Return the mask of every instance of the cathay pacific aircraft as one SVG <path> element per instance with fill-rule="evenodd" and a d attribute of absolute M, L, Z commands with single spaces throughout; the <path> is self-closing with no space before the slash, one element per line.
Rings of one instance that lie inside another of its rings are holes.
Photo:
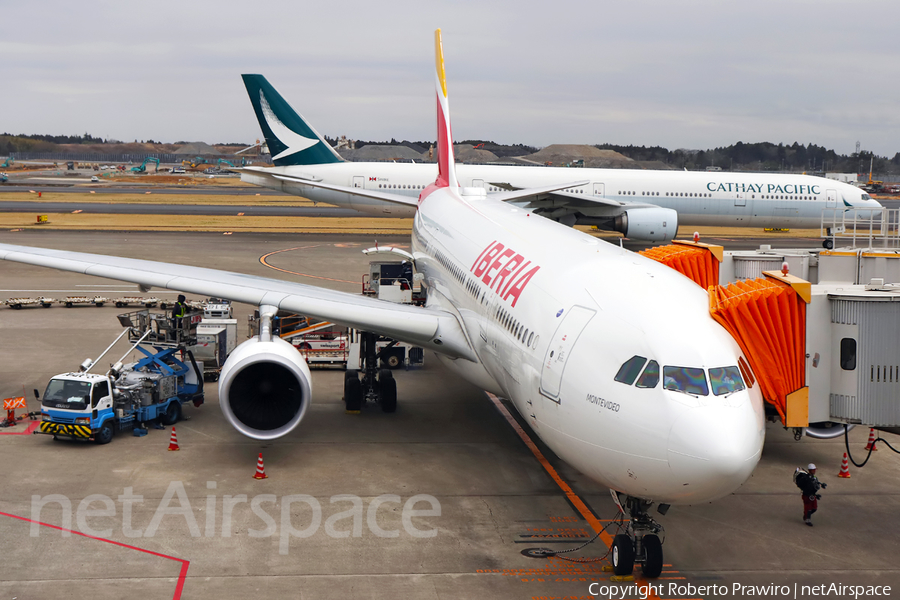
<path fill-rule="evenodd" d="M 653 242 L 668 241 L 675 237 L 679 226 L 733 226 L 763 228 L 820 228 L 823 209 L 881 209 L 881 205 L 864 191 L 846 183 L 805 175 L 755 173 L 697 172 L 670 170 L 587 169 L 519 166 L 457 165 L 459 180 L 464 187 L 483 189 L 489 194 L 518 189 L 556 185 L 582 179 L 582 184 L 511 202 L 517 207 L 567 225 L 591 225 L 621 233 L 631 239 Z M 437 166 L 427 163 L 347 162 L 317 132 L 260 74 L 242 76 L 275 166 L 271 168 L 247 167 L 239 169 L 243 181 L 377 216 L 410 217 L 416 212 L 416 198 L 436 176 Z M 374 191 L 385 191 L 410 201 L 398 202 L 311 186 L 310 181 Z M 822 244 L 830 248 L 831 239 Z"/>
<path fill-rule="evenodd" d="M 75 272 L 236 301 L 260 306 L 260 334 L 240 344 L 226 360 L 219 382 L 220 405 L 227 420 L 242 434 L 265 441 L 287 435 L 301 423 L 310 403 L 312 382 L 306 362 L 293 346 L 272 333 L 272 318 L 280 308 L 430 348 L 457 376 L 510 400 L 539 437 L 563 460 L 612 491 L 630 524 L 614 540 L 612 558 L 616 574 L 628 574 L 638 562 L 646 577 L 659 577 L 663 563 L 659 524 L 647 512 L 655 502 L 663 514 L 669 506 L 710 502 L 731 493 L 749 477 L 761 456 L 765 433 L 762 395 L 734 338 L 709 315 L 707 292 L 681 274 L 654 261 L 510 204 L 563 189 L 585 189 L 586 181 L 569 180 L 552 186 L 487 194 L 485 187 L 464 185 L 455 169 L 440 29 L 436 33 L 437 162 L 434 179 L 413 197 L 398 188 L 353 188 L 312 181 L 310 187 L 408 206 L 414 213 L 410 252 L 391 249 L 413 263 L 428 294 L 425 306 L 404 305 L 303 284 L 205 268 L 118 257 L 0 244 L 0 259 Z M 387 369 L 373 375 L 348 371 L 343 394 L 350 409 L 372 399 L 388 413 L 396 409 L 396 383 Z M 328 147 L 317 142 L 300 152 L 330 154 Z M 284 158 L 289 148 L 272 145 L 272 151 Z"/>

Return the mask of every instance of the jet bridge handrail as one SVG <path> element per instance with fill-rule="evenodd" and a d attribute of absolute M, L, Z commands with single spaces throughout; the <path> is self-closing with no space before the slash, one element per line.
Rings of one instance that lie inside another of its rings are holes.
<path fill-rule="evenodd" d="M 833 247 L 838 240 L 849 241 L 854 249 L 865 240 L 868 248 L 873 248 L 876 241 L 886 248 L 900 246 L 900 209 L 878 208 L 853 209 L 841 208 L 827 208 L 822 211 L 820 226 L 820 235 L 824 238 L 830 238 Z"/>

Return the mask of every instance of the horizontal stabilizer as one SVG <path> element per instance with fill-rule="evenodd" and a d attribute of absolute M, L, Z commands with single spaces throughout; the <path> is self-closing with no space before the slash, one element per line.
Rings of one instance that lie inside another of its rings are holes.
<path fill-rule="evenodd" d="M 358 196 L 389 202 L 406 206 L 417 207 L 418 203 L 416 199 L 411 197 L 361 188 L 334 185 L 288 175 L 282 175 L 273 175 L 274 178 L 284 181 L 293 182 L 312 187 L 345 193 Z"/>

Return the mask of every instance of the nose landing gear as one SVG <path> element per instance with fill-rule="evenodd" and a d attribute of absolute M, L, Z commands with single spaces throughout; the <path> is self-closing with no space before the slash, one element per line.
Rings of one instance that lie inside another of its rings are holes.
<path fill-rule="evenodd" d="M 626 496 L 624 509 L 619 501 L 617 492 L 613 492 L 614 498 L 624 513 L 627 509 L 630 518 L 624 533 L 616 534 L 611 551 L 613 570 L 616 575 L 632 575 L 635 562 L 642 565 L 642 574 L 648 578 L 657 578 L 661 573 L 663 562 L 662 542 L 658 534 L 665 529 L 646 512 L 653 505 L 652 501 Z M 658 509 L 663 515 L 668 508 L 668 505 L 660 505 Z"/>

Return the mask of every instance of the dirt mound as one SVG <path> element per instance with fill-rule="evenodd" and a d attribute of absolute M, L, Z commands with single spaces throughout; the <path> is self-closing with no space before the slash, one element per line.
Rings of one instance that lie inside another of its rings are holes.
<path fill-rule="evenodd" d="M 528 161 L 543 164 L 551 164 L 555 166 L 562 166 L 580 160 L 584 161 L 584 167 L 597 168 L 632 168 L 636 166 L 633 160 L 613 150 L 602 150 L 590 145 L 556 144 L 545 147 L 537 152 L 522 158 Z"/>
<path fill-rule="evenodd" d="M 471 145 L 454 144 L 454 157 L 458 162 L 469 163 L 486 163 L 498 161 L 499 157 L 495 154 L 487 150 L 481 149 L 476 149 Z M 425 155 L 427 157 L 427 151 Z"/>

